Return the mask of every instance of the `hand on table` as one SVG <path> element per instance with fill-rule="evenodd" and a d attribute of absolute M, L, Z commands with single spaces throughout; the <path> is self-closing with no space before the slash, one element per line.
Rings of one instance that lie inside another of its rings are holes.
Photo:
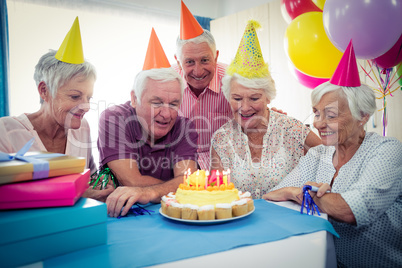
<path fill-rule="evenodd" d="M 331 191 L 331 187 L 329 184 L 325 183 L 318 183 L 309 181 L 305 183 L 305 185 L 309 185 L 318 187 L 318 191 L 317 192 L 309 191 L 310 194 L 313 199 L 316 195 L 319 198 L 323 196 L 327 193 L 330 193 Z"/>
<path fill-rule="evenodd" d="M 145 187 L 135 187 L 121 186 L 116 188 L 113 193 L 109 195 L 106 201 L 107 207 L 107 212 L 110 217 L 125 216 L 129 211 L 132 206 L 137 202 L 142 204 L 146 204 L 152 201 L 152 194 L 150 189 Z"/>
<path fill-rule="evenodd" d="M 107 197 L 114 191 L 114 187 L 110 184 L 108 184 L 105 189 L 100 190 L 99 187 L 101 186 L 99 186 L 94 189 L 93 190 L 92 186 L 88 187 L 88 189 L 83 193 L 82 197 L 89 198 L 91 198 L 102 202 L 106 202 Z"/>
<path fill-rule="evenodd" d="M 286 201 L 291 200 L 295 201 L 300 204 L 302 201 L 302 191 L 297 187 L 285 187 L 268 193 L 263 195 L 262 199 L 273 201 Z"/>

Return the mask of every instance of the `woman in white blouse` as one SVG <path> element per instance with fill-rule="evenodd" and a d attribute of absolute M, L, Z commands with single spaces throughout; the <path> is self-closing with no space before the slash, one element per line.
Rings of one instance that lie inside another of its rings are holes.
<path fill-rule="evenodd" d="M 300 161 L 296 168 L 272 191 L 262 197 L 266 199 L 276 201 L 292 200 L 301 204 L 302 196 L 302 187 L 306 184 L 319 187 L 317 193 L 309 192 L 320 210 L 328 214 L 329 218 L 341 238 L 334 238 L 338 267 L 402 267 L 401 243 L 402 239 L 402 143 L 396 139 L 380 136 L 374 133 L 368 133 L 364 130 L 364 126 L 376 109 L 375 97 L 372 89 L 364 85 L 353 87 L 340 86 L 327 82 L 313 90 L 311 97 L 315 115 L 314 124 L 320 134 L 323 144 L 311 149 Z"/>

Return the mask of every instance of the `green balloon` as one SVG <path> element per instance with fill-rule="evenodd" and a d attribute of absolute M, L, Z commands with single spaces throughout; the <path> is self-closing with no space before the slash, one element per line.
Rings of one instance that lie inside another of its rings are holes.
<path fill-rule="evenodd" d="M 402 75 L 402 62 L 400 63 L 396 66 L 397 74 L 397 79 L 399 79 L 398 81 L 399 85 L 401 85 L 402 87 L 402 77 L 401 79 Z"/>

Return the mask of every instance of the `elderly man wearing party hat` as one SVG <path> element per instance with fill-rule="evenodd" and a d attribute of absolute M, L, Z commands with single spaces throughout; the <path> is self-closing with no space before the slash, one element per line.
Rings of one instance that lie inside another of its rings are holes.
<path fill-rule="evenodd" d="M 255 29 L 260 24 L 255 21 L 250 21 L 247 25 L 236 55 L 226 72 L 223 82 L 222 90 L 225 96 L 230 103 L 234 118 L 221 127 L 213 136 L 211 143 L 211 165 L 212 169 L 226 170 L 230 168 L 232 181 L 239 190 L 252 193 L 253 198 L 257 199 L 274 187 L 296 166 L 300 158 L 308 149 L 321 143 L 320 139 L 301 122 L 284 114 L 270 110 L 267 106 L 276 94 L 275 84 L 268 70 L 268 66 L 264 61 Z"/>
<path fill-rule="evenodd" d="M 219 51 L 217 50 L 214 38 L 209 31 L 203 29 L 185 5 L 181 0 L 180 34 L 176 43 L 176 52 L 175 57 L 177 61 L 177 65 L 173 66 L 185 80 L 187 84 L 183 97 L 183 101 L 180 107 L 180 112 L 195 123 L 197 131 L 199 135 L 198 144 L 198 163 L 201 168 L 205 170 L 210 170 L 210 156 L 209 151 L 212 134 L 232 117 L 231 109 L 221 90 L 221 80 L 225 72 L 226 65 L 218 62 Z"/>
<path fill-rule="evenodd" d="M 402 143 L 394 138 L 385 137 L 365 131 L 364 126 L 376 109 L 375 96 L 373 90 L 360 82 L 353 46 L 350 42 L 332 78 L 327 82 L 314 89 L 311 96 L 315 116 L 314 123 L 322 139 L 323 145 L 310 149 L 307 155 L 303 157 L 296 168 L 271 192 L 263 197 L 268 200 L 278 201 L 291 200 L 301 203 L 302 188 L 305 184 L 318 187 L 318 193 L 310 192 L 319 209 L 328 214 L 329 219 L 341 238 L 334 238 L 338 267 L 402 267 L 401 241 L 402 235 Z"/>
<path fill-rule="evenodd" d="M 34 141 L 29 151 L 46 151 L 86 158 L 86 167 L 96 172 L 96 166 L 92 156 L 89 124 L 83 117 L 89 109 L 89 101 L 93 94 L 94 83 L 96 79 L 96 72 L 94 66 L 84 59 L 78 16 L 57 52 L 52 50 L 42 56 L 36 66 L 34 76 L 40 98 L 41 106 L 37 112 L 32 113 L 0 118 L 0 151 L 8 153 L 15 153 L 34 137 Z M 100 191 L 88 189 L 84 196 L 104 201 L 109 194 L 114 190 L 110 184 L 106 189 Z"/>
<path fill-rule="evenodd" d="M 184 173 L 189 169 L 193 172 L 196 168 L 197 133 L 192 123 L 186 118 L 178 116 L 178 110 L 181 103 L 183 91 L 185 86 L 180 76 L 170 65 L 164 51 L 154 30 L 152 29 L 143 69 L 137 74 L 131 94 L 131 101 L 106 109 L 101 116 L 99 127 L 98 149 L 99 149 L 102 169 L 108 167 L 116 177 L 119 185 L 106 201 L 109 215 L 115 217 L 122 215 L 126 215 L 130 208 L 137 202 L 144 204 L 151 202 L 160 202 L 160 198 L 164 195 L 175 191 L 182 180 Z"/>

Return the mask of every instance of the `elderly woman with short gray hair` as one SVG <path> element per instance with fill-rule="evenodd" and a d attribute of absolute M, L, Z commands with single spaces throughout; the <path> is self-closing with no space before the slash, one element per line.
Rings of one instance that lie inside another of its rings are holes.
<path fill-rule="evenodd" d="M 375 97 L 372 89 L 365 85 L 354 87 L 340 86 L 327 82 L 314 89 L 311 96 L 314 114 L 315 114 L 314 125 L 321 137 L 323 144 L 311 149 L 300 161 L 296 168 L 272 191 L 262 197 L 267 200 L 278 201 L 292 200 L 300 204 L 302 203 L 302 188 L 305 184 L 318 187 L 318 193 L 309 192 L 320 210 L 328 214 L 331 223 L 339 234 L 341 238 L 334 238 L 338 267 L 402 267 L 401 245 L 402 235 L 402 144 L 396 139 L 381 136 L 372 132 L 366 132 L 364 126 L 376 109 Z"/>
<path fill-rule="evenodd" d="M 250 21 L 247 26 L 242 40 L 234 60 L 228 68 L 222 82 L 222 90 L 232 109 L 233 118 L 214 133 L 211 143 L 211 169 L 216 169 L 222 171 L 230 169 L 230 179 L 240 191 L 251 193 L 254 199 L 258 199 L 278 184 L 297 164 L 300 158 L 308 149 L 321 143 L 320 139 L 306 126 L 300 121 L 286 115 L 270 110 L 267 106 L 276 95 L 275 83 L 268 70 L 268 65 L 264 62 L 255 29 L 258 23 L 254 21 Z"/>
<path fill-rule="evenodd" d="M 0 151 L 8 153 L 15 153 L 34 137 L 34 142 L 30 149 L 32 151 L 45 151 L 86 158 L 86 167 L 93 172 L 97 171 L 92 154 L 92 145 L 89 124 L 83 117 L 89 110 L 89 102 L 92 96 L 96 75 L 96 71 L 93 65 L 86 61 L 80 64 L 71 64 L 55 59 L 56 51 L 52 50 L 42 56 L 35 67 L 34 77 L 39 95 L 41 105 L 38 111 L 31 113 L 24 113 L 18 116 L 9 116 L 0 118 Z M 100 191 L 89 188 L 83 195 L 89 197 L 105 202 L 107 196 L 113 191 L 113 187 L 109 184 L 107 189 Z"/>

